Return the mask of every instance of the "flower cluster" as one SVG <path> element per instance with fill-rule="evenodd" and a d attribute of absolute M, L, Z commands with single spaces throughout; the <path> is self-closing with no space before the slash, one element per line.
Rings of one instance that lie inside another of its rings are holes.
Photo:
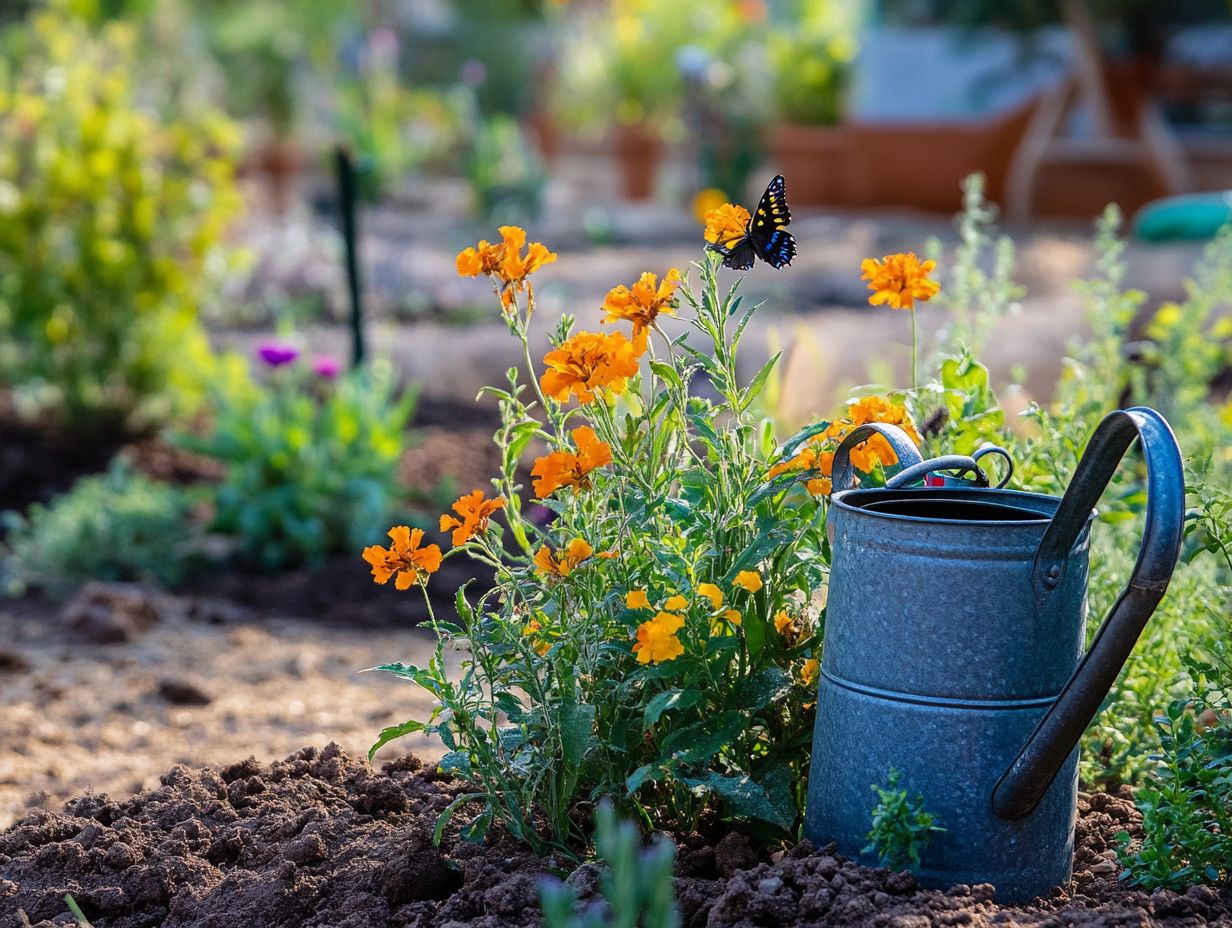
<path fill-rule="evenodd" d="M 457 256 L 459 273 L 493 279 L 511 332 L 522 342 L 532 391 L 518 370 L 510 371 L 508 389 L 489 389 L 501 407 L 501 463 L 492 498 L 479 489 L 460 497 L 438 521 L 454 545 L 495 570 L 493 590 L 457 597 L 458 622 L 438 625 L 441 636 L 464 638 L 474 668 L 454 681 L 439 662 L 417 673 L 443 709 L 427 723 L 387 728 L 377 746 L 411 728 L 438 734 L 451 746 L 450 767 L 465 770 L 493 819 L 534 845 L 567 851 L 580 837 L 570 809 L 580 796 L 602 796 L 649 812 L 657 826 L 692 821 L 708 807 L 769 822 L 786 836 L 798 823 L 798 798 L 783 786 L 802 776 L 821 646 L 827 507 L 796 493 L 765 493 L 763 476 L 803 480 L 814 496 L 828 494 L 835 446 L 865 422 L 893 422 L 917 438 L 906 408 L 879 396 L 857 399 L 817 435 L 815 426 L 791 443 L 799 452 L 766 466 L 764 446 L 755 437 L 773 431 L 752 405 L 765 377 L 742 388 L 735 366 L 735 334 L 746 326 L 733 295 L 722 296 L 717 279 L 723 256 L 708 248 L 700 264 L 702 295 L 689 288 L 679 268 L 643 273 L 634 282 L 609 289 L 599 309 L 600 324 L 629 323 L 625 331 L 573 331 L 571 318 L 554 331 L 550 347 L 536 366 L 523 314 L 508 311 L 529 288 L 526 277 L 555 256 L 541 245 L 526 246 L 523 230 L 504 227 L 498 244 L 481 243 Z M 364 551 L 378 582 L 394 578 L 400 589 L 422 582 L 442 557 L 403 527 L 391 552 L 377 546 Z M 706 243 L 726 247 L 747 234 L 749 213 L 724 203 L 706 212 Z M 865 474 L 895 459 L 889 445 L 876 437 L 857 448 L 852 461 Z M 661 330 L 662 315 L 678 315 L 709 341 L 687 351 Z M 544 446 L 529 469 L 535 505 L 527 511 L 521 461 L 534 445 Z M 690 389 L 705 357 L 709 391 Z M 642 371 L 653 338 L 664 350 Z M 498 736 L 489 722 L 498 716 L 509 720 Z M 738 798 L 722 785 L 741 782 Z"/>
<path fill-rule="evenodd" d="M 566 403 L 572 393 L 584 405 L 596 400 L 597 391 L 606 389 L 616 396 L 624 392 L 629 379 L 637 374 L 640 353 L 636 345 L 620 333 L 605 334 L 586 332 L 579 332 L 548 353 L 544 359 L 545 371 L 540 378 L 540 386 L 546 395 L 559 403 Z"/>
<path fill-rule="evenodd" d="M 528 295 L 528 311 L 533 310 L 533 289 L 528 279 L 535 271 L 557 259 L 557 254 L 549 250 L 541 243 L 533 242 L 522 252 L 526 242 L 526 232 L 518 226 L 503 226 L 499 228 L 502 240 L 494 244 L 482 239 L 476 246 L 465 249 L 456 256 L 456 268 L 459 275 L 466 277 L 487 276 L 493 283 L 499 295 L 502 307 L 507 313 L 513 311 L 519 297 L 524 293 Z"/>
<path fill-rule="evenodd" d="M 831 480 L 835 449 L 852 430 L 867 423 L 887 423 L 901 427 L 918 446 L 921 439 L 905 407 L 876 396 L 866 396 L 850 402 L 845 415 L 831 422 L 824 431 L 812 438 L 803 448 L 790 458 L 778 461 L 767 471 L 767 479 L 773 479 L 785 473 L 806 472 L 805 485 L 809 493 L 815 496 L 828 496 L 832 488 Z M 880 466 L 896 464 L 897 457 L 889 443 L 879 435 L 874 436 L 851 449 L 850 458 L 854 467 L 861 472 L 870 473 Z"/>

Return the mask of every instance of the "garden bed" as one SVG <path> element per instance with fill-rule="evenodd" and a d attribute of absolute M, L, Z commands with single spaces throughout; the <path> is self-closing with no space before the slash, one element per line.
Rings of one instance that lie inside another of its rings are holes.
<path fill-rule="evenodd" d="M 376 772 L 332 743 L 324 749 L 308 747 L 269 767 L 250 760 L 219 768 L 172 767 L 159 788 L 120 802 L 92 794 L 74 798 L 59 812 L 35 812 L 0 836 L 0 928 L 22 926 L 21 909 L 32 923 L 72 923 L 62 897 L 70 892 L 97 928 L 192 925 L 237 928 L 286 924 L 309 926 L 530 926 L 540 924 L 536 887 L 555 862 L 537 858 L 497 834 L 482 845 L 466 845 L 450 826 L 439 849 L 431 842 L 436 816 L 463 789 L 408 754 Z M 1198 926 L 1232 924 L 1232 890 L 1198 886 L 1181 895 L 1163 890 L 1150 895 L 1118 883 L 1113 851 L 1116 831 L 1137 831 L 1139 816 L 1125 798 L 1100 793 L 1080 801 L 1074 881 L 1069 890 L 1022 907 L 1000 907 L 991 886 L 955 886 L 947 891 L 923 890 L 906 874 L 862 867 L 806 844 L 764 860 L 736 834 L 680 838 L 677 889 L 685 927 L 857 925 L 899 926 L 954 925 Z M 586 900 L 597 890 L 596 869 L 555 863 Z"/>

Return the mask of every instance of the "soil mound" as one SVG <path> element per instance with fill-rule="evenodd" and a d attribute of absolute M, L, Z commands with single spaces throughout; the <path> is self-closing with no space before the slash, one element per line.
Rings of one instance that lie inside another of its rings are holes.
<path fill-rule="evenodd" d="M 73 924 L 62 898 L 70 892 L 97 928 L 325 926 L 339 928 L 384 925 L 412 928 L 484 928 L 538 926 L 537 884 L 557 863 L 539 859 L 502 837 L 480 846 L 461 843 L 453 826 L 438 849 L 431 840 L 437 816 L 463 789 L 408 756 L 377 772 L 332 744 L 322 750 L 306 748 L 267 768 L 251 760 L 218 769 L 171 768 L 161 787 L 118 803 L 94 794 L 75 798 L 58 813 L 38 811 L 0 835 L 0 927 L 22 926 L 21 909 L 33 924 Z M 992 886 L 957 886 L 945 892 L 921 890 L 909 874 L 862 867 L 804 844 L 769 861 L 756 855 L 736 836 L 711 844 L 697 838 L 680 847 L 678 891 L 686 928 L 751 928 L 755 926 L 872 926 L 922 928 L 933 925 L 1008 926 L 1232 926 L 1232 898 L 1209 887 L 1148 895 L 1118 884 L 1112 860 L 1113 834 L 1139 825 L 1131 803 L 1113 796 L 1093 796 L 1082 803 L 1072 891 L 1023 907 L 998 907 Z M 582 866 L 569 877 L 585 899 L 597 889 L 594 866 Z"/>

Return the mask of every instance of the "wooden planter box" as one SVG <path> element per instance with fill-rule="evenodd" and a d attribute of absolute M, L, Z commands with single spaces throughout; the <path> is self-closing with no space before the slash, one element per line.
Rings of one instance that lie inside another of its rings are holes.
<path fill-rule="evenodd" d="M 1002 200 L 1008 167 L 1027 126 L 1033 106 L 1027 105 L 994 119 L 978 122 L 922 124 L 894 123 L 857 123 L 847 126 L 849 155 L 848 161 L 849 201 L 853 206 L 883 206 L 898 205 L 945 213 L 956 212 L 961 206 L 960 181 L 973 171 L 983 172 L 987 179 L 987 196 L 994 201 Z"/>
<path fill-rule="evenodd" d="M 778 124 L 773 129 L 771 143 L 772 154 L 779 171 L 788 179 L 790 200 L 803 205 L 846 205 L 850 204 L 849 185 L 850 140 L 847 128 L 794 124 Z"/>

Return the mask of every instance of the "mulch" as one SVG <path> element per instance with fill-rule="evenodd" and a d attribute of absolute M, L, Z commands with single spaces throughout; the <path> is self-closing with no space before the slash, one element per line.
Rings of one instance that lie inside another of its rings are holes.
<path fill-rule="evenodd" d="M 538 886 L 549 872 L 564 876 L 584 901 L 596 900 L 599 881 L 596 865 L 539 859 L 498 832 L 482 845 L 462 843 L 457 832 L 468 816 L 460 813 L 438 848 L 431 839 L 437 815 L 465 788 L 407 755 L 378 772 L 334 745 L 305 749 L 266 767 L 251 759 L 220 768 L 172 767 L 158 788 L 119 803 L 99 794 L 75 797 L 59 812 L 37 811 L 0 835 L 0 928 L 19 928 L 26 920 L 40 926 L 73 924 L 63 898 L 70 892 L 96 928 L 319 926 L 323 928 L 364 928 L 375 925 L 415 928 L 520 928 L 539 925 Z M 1129 800 L 1099 793 L 1081 799 L 1073 884 L 1051 897 L 1013 908 L 997 905 L 994 887 L 958 885 L 945 891 L 921 889 L 910 874 L 866 868 L 806 843 L 773 855 L 754 850 L 735 832 L 712 841 L 696 835 L 679 842 L 677 892 L 685 928 L 852 926 L 919 928 L 935 925 L 1119 928 L 1126 926 L 1232 926 L 1232 889 L 1197 886 L 1184 893 L 1144 893 L 1119 882 L 1111 862 L 1116 831 L 1140 832 L 1140 819 Z"/>

